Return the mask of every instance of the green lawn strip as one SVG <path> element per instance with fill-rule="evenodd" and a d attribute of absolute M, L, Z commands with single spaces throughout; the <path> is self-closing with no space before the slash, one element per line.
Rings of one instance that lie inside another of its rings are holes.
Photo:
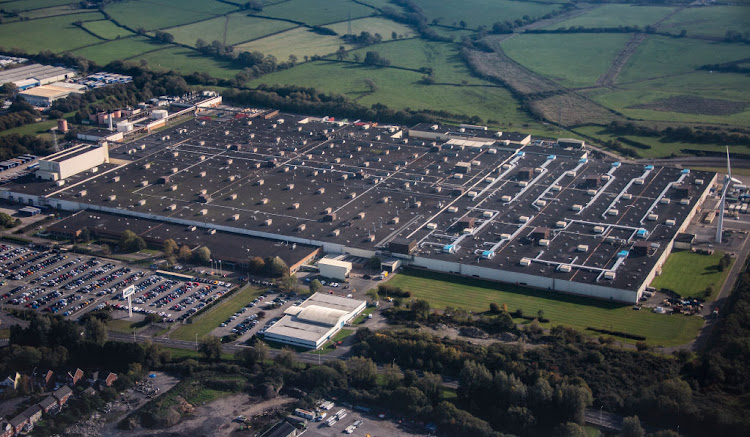
<path fill-rule="evenodd" d="M 99 20 L 95 21 L 90 21 L 82 23 L 82 27 L 104 39 L 112 40 L 134 35 L 133 33 L 126 29 L 118 26 L 109 20 Z"/>
<path fill-rule="evenodd" d="M 629 333 L 646 337 L 649 344 L 667 346 L 685 344 L 694 338 L 703 324 L 703 318 L 678 315 L 661 315 L 646 311 L 633 311 L 629 305 L 533 289 L 512 285 L 408 269 L 407 272 L 395 276 L 388 283 L 412 292 L 414 297 L 428 300 L 434 309 L 442 309 L 448 306 L 464 308 L 477 313 L 488 311 L 490 303 L 507 304 L 510 312 L 520 309 L 527 315 L 534 315 L 540 310 L 544 310 L 544 317 L 550 320 L 550 326 L 560 325 L 569 326 L 585 333 L 588 327 Z"/>
<path fill-rule="evenodd" d="M 137 330 L 143 327 L 137 323 L 130 320 L 118 319 L 113 319 L 106 322 L 107 328 L 112 331 L 129 334 L 133 334 L 133 330 Z"/>
<path fill-rule="evenodd" d="M 731 264 L 722 271 L 718 270 L 718 264 L 725 253 L 717 251 L 712 255 L 706 255 L 684 251 L 676 251 L 670 255 L 662 270 L 662 274 L 654 279 L 651 285 L 658 289 L 664 288 L 672 290 L 684 297 L 701 297 L 704 290 L 711 285 L 715 289 L 709 301 L 713 301 L 726 280 L 731 268 Z"/>
<path fill-rule="evenodd" d="M 160 346 L 160 349 L 165 350 L 170 352 L 173 359 L 188 358 L 197 359 L 201 359 L 205 357 L 199 352 L 194 350 L 177 348 L 166 347 Z M 221 359 L 226 361 L 227 360 L 231 361 L 235 359 L 233 354 L 221 353 Z"/>
<path fill-rule="evenodd" d="M 432 22 L 435 18 L 443 25 L 459 27 L 463 20 L 468 28 L 475 29 L 482 25 L 490 27 L 496 22 L 511 21 L 527 16 L 534 18 L 543 16 L 562 7 L 562 3 L 554 3 L 546 4 L 542 2 L 532 2 L 505 0 L 443 0 L 439 1 L 429 0 L 413 0 L 417 5 L 421 7 L 427 17 L 427 21 Z"/>
<path fill-rule="evenodd" d="M 305 0 L 290 0 L 273 5 L 263 7 L 263 11 L 256 13 L 256 15 L 276 18 L 288 19 L 301 22 L 311 26 L 338 22 L 346 20 L 349 18 L 354 19 L 368 16 L 377 13 L 372 8 L 347 0 L 328 0 L 324 2 L 320 2 Z"/>
<path fill-rule="evenodd" d="M 168 46 L 161 50 L 155 50 L 130 57 L 135 61 L 138 62 L 142 59 L 146 61 L 151 69 L 165 71 L 174 70 L 182 74 L 188 74 L 196 72 L 205 73 L 213 77 L 223 79 L 229 79 L 234 77 L 240 70 L 232 66 L 229 61 L 219 60 L 206 56 L 195 50 L 183 47 Z"/>
<path fill-rule="evenodd" d="M 184 340 L 195 340 L 196 333 L 199 338 L 206 336 L 215 329 L 225 320 L 252 301 L 255 298 L 260 295 L 262 291 L 252 286 L 245 286 L 244 288 L 221 302 L 209 310 L 204 314 L 198 316 L 192 323 L 184 324 L 171 333 L 170 338 Z"/>
<path fill-rule="evenodd" d="M 663 22 L 662 25 L 678 32 L 684 28 L 688 35 L 703 35 L 719 37 L 724 37 L 727 31 L 732 30 L 742 33 L 750 32 L 750 20 L 747 19 L 750 14 L 750 8 L 747 4 L 740 6 L 714 6 L 707 8 L 685 8 L 673 16 Z"/>
<path fill-rule="evenodd" d="M 369 307 L 362 311 L 362 313 L 358 316 L 357 316 L 351 324 L 356 326 L 357 325 L 362 324 L 366 319 L 367 321 L 367 316 L 373 313 L 376 309 L 375 307 Z"/>

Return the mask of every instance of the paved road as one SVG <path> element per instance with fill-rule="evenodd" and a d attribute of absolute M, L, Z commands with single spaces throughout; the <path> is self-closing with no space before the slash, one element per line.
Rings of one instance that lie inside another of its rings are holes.
<path fill-rule="evenodd" d="M 616 414 L 593 408 L 589 408 L 585 410 L 584 419 L 586 423 L 602 428 L 615 431 L 620 431 L 622 428 L 623 417 Z"/>

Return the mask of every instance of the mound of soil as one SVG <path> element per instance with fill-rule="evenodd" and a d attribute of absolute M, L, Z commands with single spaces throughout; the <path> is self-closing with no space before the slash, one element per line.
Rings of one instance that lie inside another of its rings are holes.
<path fill-rule="evenodd" d="M 734 114 L 744 111 L 747 106 L 744 102 L 731 101 L 716 99 L 709 99 L 693 96 L 680 95 L 682 96 L 674 96 L 648 103 L 631 106 L 632 109 L 646 109 L 658 111 L 721 116 Z"/>

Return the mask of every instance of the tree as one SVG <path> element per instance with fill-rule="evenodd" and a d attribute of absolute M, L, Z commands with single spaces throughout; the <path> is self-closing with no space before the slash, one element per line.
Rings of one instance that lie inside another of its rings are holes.
<path fill-rule="evenodd" d="M 588 435 L 583 427 L 576 423 L 572 422 L 567 422 L 557 426 L 555 434 L 558 437 L 585 437 Z"/>
<path fill-rule="evenodd" d="M 253 256 L 248 261 L 248 269 L 250 273 L 255 274 L 261 274 L 265 273 L 266 266 L 263 258 L 257 256 Z"/>
<path fill-rule="evenodd" d="M 393 31 L 391 35 L 392 40 L 397 40 L 398 38 L 398 36 L 397 32 Z"/>
<path fill-rule="evenodd" d="M 296 275 L 292 274 L 284 274 L 281 279 L 281 285 L 284 290 L 291 291 L 296 291 L 297 286 L 298 282 Z"/>
<path fill-rule="evenodd" d="M 410 309 L 414 314 L 416 321 L 422 321 L 426 320 L 429 316 L 431 309 L 429 302 L 423 299 L 414 299 L 410 304 Z"/>
<path fill-rule="evenodd" d="M 102 345 L 106 342 L 108 337 L 107 332 L 106 325 L 102 322 L 95 318 L 89 318 L 85 326 L 84 332 L 84 336 L 85 340 L 98 344 L 98 345 Z"/>
<path fill-rule="evenodd" d="M 465 29 L 467 27 L 467 23 L 463 20 L 462 19 L 459 23 L 459 26 L 463 29 Z"/>
<path fill-rule="evenodd" d="M 192 251 L 188 245 L 184 244 L 180 247 L 180 248 L 178 252 L 178 257 L 181 261 L 186 262 L 192 257 Z"/>
<path fill-rule="evenodd" d="M 366 292 L 367 296 L 371 298 L 374 302 L 377 302 L 379 299 L 379 294 L 377 289 L 372 289 Z"/>
<path fill-rule="evenodd" d="M 12 82 L 8 82 L 4 84 L 1 86 L 0 91 L 1 93 L 9 97 L 14 97 L 17 91 L 17 89 L 16 85 Z"/>
<path fill-rule="evenodd" d="M 208 359 L 219 359 L 221 355 L 221 341 L 219 337 L 209 335 L 201 339 L 198 347 L 198 351 L 204 355 Z"/>
<path fill-rule="evenodd" d="M 400 386 L 403 379 L 403 374 L 401 370 L 398 365 L 394 363 L 384 365 L 381 373 L 383 380 L 383 385 L 390 389 L 395 389 Z"/>
<path fill-rule="evenodd" d="M 376 91 L 378 90 L 378 86 L 374 79 L 370 78 L 365 78 L 364 77 L 363 82 L 365 86 L 371 93 Z M 368 262 L 368 266 L 370 265 Z"/>
<path fill-rule="evenodd" d="M 204 264 L 204 265 L 209 263 L 211 259 L 211 251 L 206 246 L 202 246 L 196 249 L 193 253 L 193 261 L 199 264 Z"/>
<path fill-rule="evenodd" d="M 286 274 L 289 274 L 289 268 L 287 265 L 280 257 L 276 256 L 277 257 L 269 257 L 264 260 L 265 264 L 266 270 L 267 275 L 271 277 L 281 277 Z"/>
<path fill-rule="evenodd" d="M 337 60 L 342 61 L 347 57 L 348 57 L 348 53 L 345 48 L 344 46 L 340 46 L 336 52 L 335 53 Z"/>
<path fill-rule="evenodd" d="M 293 65 L 297 64 L 298 58 L 296 55 L 292 54 L 290 54 L 288 58 L 290 63 Z"/>
<path fill-rule="evenodd" d="M 625 417 L 622 423 L 622 430 L 619 436 L 622 437 L 645 437 L 645 431 L 642 427 L 639 419 L 637 415 L 633 416 Z"/>
<path fill-rule="evenodd" d="M 349 375 L 350 384 L 358 388 L 365 389 L 371 388 L 375 385 L 377 377 L 377 368 L 375 364 L 371 359 L 363 357 L 352 357 L 346 360 L 346 365 Z"/>
<path fill-rule="evenodd" d="M 379 271 L 381 267 L 382 263 L 382 259 L 377 256 L 373 256 L 369 258 L 367 262 L 367 266 L 369 269 Z"/>
<path fill-rule="evenodd" d="M 317 279 L 315 279 L 310 282 L 309 286 L 309 290 L 311 294 L 316 293 L 322 290 L 323 287 L 321 282 Z"/>
<path fill-rule="evenodd" d="M 296 357 L 293 351 L 289 348 L 285 347 L 281 351 L 274 359 L 274 362 L 283 367 L 290 369 L 295 367 L 297 362 Z"/>
<path fill-rule="evenodd" d="M 268 348 L 264 343 L 259 341 L 252 347 L 242 349 L 235 354 L 236 358 L 246 367 L 252 367 L 256 364 L 259 364 L 266 360 L 268 356 Z"/>
<path fill-rule="evenodd" d="M 148 313 L 145 317 L 144 321 L 148 324 L 152 325 L 156 323 L 162 322 L 162 317 L 157 314 L 153 313 Z"/>
<path fill-rule="evenodd" d="M 6 213 L 0 212 L 0 226 L 7 228 L 10 228 L 14 226 L 15 221 L 10 215 Z"/>
<path fill-rule="evenodd" d="M 165 257 L 169 257 L 173 256 L 178 249 L 178 246 L 174 239 L 168 239 L 164 241 L 162 250 Z"/>
<path fill-rule="evenodd" d="M 146 248 L 147 246 L 144 240 L 139 236 L 133 232 L 129 230 L 125 230 L 122 234 L 120 240 L 120 249 L 126 252 L 134 252 L 142 250 Z"/>
<path fill-rule="evenodd" d="M 497 304 L 493 302 L 494 303 L 490 303 L 489 308 L 490 313 L 495 314 L 500 313 L 500 308 Z"/>

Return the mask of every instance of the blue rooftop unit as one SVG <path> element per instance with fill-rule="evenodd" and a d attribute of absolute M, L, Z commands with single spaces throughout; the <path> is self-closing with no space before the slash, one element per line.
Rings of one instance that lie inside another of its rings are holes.
<path fill-rule="evenodd" d="M 628 256 L 629 252 L 628 250 L 623 250 L 619 252 L 618 251 L 617 256 L 619 258 L 624 258 Z"/>
<path fill-rule="evenodd" d="M 446 253 L 451 253 L 451 254 L 456 252 L 456 247 L 453 245 L 445 245 L 443 248 L 443 252 Z"/>
<path fill-rule="evenodd" d="M 681 174 L 688 174 L 690 173 L 690 169 L 683 169 L 681 172 Z"/>
<path fill-rule="evenodd" d="M 581 164 L 584 164 L 588 162 L 588 159 L 587 158 L 583 158 L 579 160 L 580 165 Z"/>
<path fill-rule="evenodd" d="M 611 166 L 614 167 L 619 167 L 621 166 L 621 162 L 613 162 Z"/>
<path fill-rule="evenodd" d="M 638 229 L 636 232 L 637 237 L 642 238 L 646 238 L 648 235 L 648 231 L 645 229 Z"/>
<path fill-rule="evenodd" d="M 549 155 L 547 158 L 547 160 L 554 160 L 556 159 L 556 155 Z"/>
<path fill-rule="evenodd" d="M 525 156 L 525 152 L 521 151 L 520 151 L 516 153 L 516 156 Z"/>
<path fill-rule="evenodd" d="M 650 171 L 654 169 L 654 166 L 652 165 L 645 165 L 644 168 L 646 171 Z"/>
<path fill-rule="evenodd" d="M 482 258 L 485 259 L 490 259 L 494 258 L 495 254 L 495 252 L 491 250 L 487 250 L 482 252 Z"/>

